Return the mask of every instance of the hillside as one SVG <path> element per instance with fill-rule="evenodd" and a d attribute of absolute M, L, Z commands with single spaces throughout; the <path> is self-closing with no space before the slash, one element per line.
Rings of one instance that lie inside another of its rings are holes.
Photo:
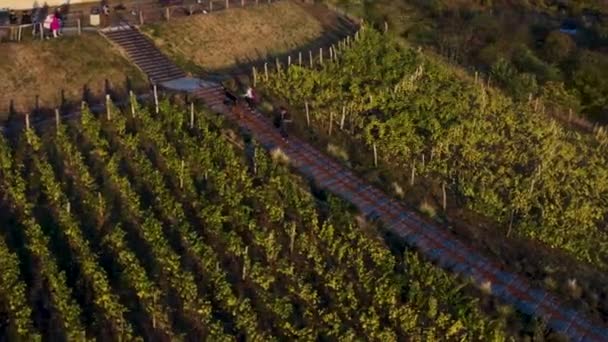
<path fill-rule="evenodd" d="M 577 306 L 590 311 L 601 321 L 608 321 L 606 301 L 595 300 L 606 296 L 608 257 L 607 213 L 608 183 L 607 135 L 601 133 L 596 136 L 582 135 L 546 121 L 546 117 L 531 104 L 514 102 L 502 93 L 453 70 L 450 66 L 411 48 L 404 48 L 391 38 L 368 28 L 351 47 L 340 51 L 338 61 L 311 69 L 294 66 L 287 71 L 276 72 L 261 86 L 274 102 L 289 104 L 297 123 L 293 131 L 338 157 L 344 163 L 437 221 L 509 267 L 526 273 L 532 281 L 559 293 Z M 310 110 L 310 128 L 305 121 L 305 102 Z M 379 167 L 373 165 L 373 150 L 377 151 Z"/>
<path fill-rule="evenodd" d="M 588 129 L 595 123 L 608 124 L 608 118 L 608 54 L 608 8 L 604 1 L 465 1 L 438 0 L 434 1 L 401 0 L 396 1 L 330 1 L 347 7 L 380 26 L 386 21 L 393 32 L 411 44 L 425 46 L 437 52 L 453 63 L 482 72 L 492 85 L 498 85 L 517 100 L 526 100 L 531 96 L 542 100 L 547 113 L 568 122 L 579 116 L 591 122 L 578 121 L 578 126 Z"/>
<path fill-rule="evenodd" d="M 84 34 L 80 36 L 64 37 L 53 40 L 16 43 L 3 43 L 0 49 L 0 105 L 0 119 L 8 113 L 11 100 L 16 111 L 21 113 L 33 110 L 38 94 L 40 108 L 55 108 L 62 104 L 62 91 L 67 102 L 79 102 L 82 98 L 85 86 L 88 87 L 92 96 L 103 95 L 106 80 L 110 82 L 111 87 L 119 91 L 126 89 L 126 82 L 128 77 L 135 88 L 143 87 L 145 77 L 98 34 Z"/>
<path fill-rule="evenodd" d="M 260 5 L 259 7 L 239 8 L 186 18 L 182 20 L 145 26 L 142 30 L 149 34 L 157 45 L 166 53 L 171 56 L 183 67 L 195 73 L 223 71 L 237 65 L 259 60 L 304 46 L 318 39 L 336 24 L 336 15 L 328 11 L 322 5 L 306 5 L 293 1 L 280 1 L 267 5 Z"/>

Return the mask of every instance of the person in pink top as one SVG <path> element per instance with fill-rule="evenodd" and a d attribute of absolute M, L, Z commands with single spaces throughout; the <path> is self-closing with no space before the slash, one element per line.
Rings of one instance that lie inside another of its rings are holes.
<path fill-rule="evenodd" d="M 57 38 L 60 27 L 60 23 L 59 19 L 57 15 L 53 15 L 51 23 L 51 30 L 54 38 Z"/>

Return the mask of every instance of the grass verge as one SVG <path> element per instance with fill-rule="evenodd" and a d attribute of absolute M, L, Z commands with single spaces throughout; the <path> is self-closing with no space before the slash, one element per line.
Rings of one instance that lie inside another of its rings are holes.
<path fill-rule="evenodd" d="M 261 5 L 257 7 L 239 8 L 203 15 L 198 15 L 166 23 L 151 24 L 141 29 L 154 39 L 155 44 L 187 70 L 196 73 L 207 71 L 220 71 L 236 65 L 253 61 L 272 55 L 286 52 L 313 41 L 323 35 L 325 19 L 314 14 L 324 6 L 299 4 L 292 1 L 282 1 L 267 5 Z"/>
<path fill-rule="evenodd" d="M 65 101 L 79 101 L 82 97 L 85 85 L 93 97 L 104 93 L 106 79 L 115 91 L 125 90 L 127 77 L 131 80 L 133 87 L 137 88 L 145 84 L 143 75 L 98 34 L 84 34 L 80 36 L 66 37 L 44 41 L 35 41 L 20 43 L 5 43 L 0 50 L 0 109 L 0 118 L 4 119 L 10 110 L 11 102 L 15 111 L 20 112 L 30 111 L 34 106 L 38 95 L 40 107 L 58 107 L 62 102 L 62 90 Z"/>

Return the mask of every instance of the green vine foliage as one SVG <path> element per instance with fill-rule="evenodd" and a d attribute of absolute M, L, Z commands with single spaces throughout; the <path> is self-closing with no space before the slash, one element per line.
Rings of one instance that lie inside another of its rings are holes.
<path fill-rule="evenodd" d="M 608 213 L 608 140 L 604 134 L 585 135 L 565 129 L 534 109 L 534 103 L 516 102 L 415 49 L 400 45 L 390 37 L 366 27 L 349 47 L 338 49 L 338 60 L 310 69 L 294 65 L 286 71 L 272 73 L 268 80 L 262 80 L 265 89 L 289 102 L 294 107 L 303 109 L 305 101 L 309 103 L 312 125 L 325 128 L 332 114 L 335 121 L 346 107 L 346 130 L 351 134 L 353 143 L 376 144 L 380 159 L 407 173 L 414 160 L 419 161 L 423 154 L 428 162 L 424 168 L 416 164 L 417 171 L 441 183 L 446 183 L 451 191 L 465 200 L 468 207 L 507 226 L 512 225 L 513 232 L 568 252 L 579 259 L 603 268 L 607 267 L 608 235 L 606 229 Z"/>
<path fill-rule="evenodd" d="M 189 125 L 189 114 L 163 101 L 158 115 L 136 105 L 135 115 L 123 115 L 114 107 L 111 121 L 84 109 L 80 123 L 59 123 L 41 135 L 29 129 L 17 147 L 3 138 L 0 142 L 1 203 L 12 209 L 9 215 L 25 228 L 25 247 L 1 234 L 0 251 L 4 261 L 0 281 L 0 311 L 8 313 L 10 337 L 20 340 L 37 340 L 62 335 L 69 339 L 176 340 L 189 339 L 214 341 L 333 340 L 422 341 L 438 339 L 498 341 L 507 340 L 505 319 L 483 314 L 477 300 L 464 293 L 464 283 L 408 251 L 392 252 L 370 223 L 362 223 L 346 202 L 332 196 L 320 203 L 307 189 L 304 182 L 252 141 L 250 156 L 232 145 L 223 135 L 228 125 L 210 115 L 197 113 L 194 128 Z M 37 287 L 47 286 L 56 332 L 39 322 L 40 309 L 28 300 Z M 42 260 L 26 272 L 50 279 L 38 286 L 20 275 L 20 249 L 26 247 L 26 252 Z M 376 128 L 362 129 L 361 134 L 385 137 L 390 133 L 381 117 L 376 117 Z"/>

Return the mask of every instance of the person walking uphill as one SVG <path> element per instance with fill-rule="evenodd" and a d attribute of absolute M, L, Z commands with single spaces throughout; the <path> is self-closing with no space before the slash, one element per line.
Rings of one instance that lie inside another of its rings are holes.
<path fill-rule="evenodd" d="M 287 129 L 286 125 L 292 121 L 290 118 L 288 111 L 284 107 L 280 107 L 280 133 L 282 137 L 286 140 L 288 137 Z"/>

